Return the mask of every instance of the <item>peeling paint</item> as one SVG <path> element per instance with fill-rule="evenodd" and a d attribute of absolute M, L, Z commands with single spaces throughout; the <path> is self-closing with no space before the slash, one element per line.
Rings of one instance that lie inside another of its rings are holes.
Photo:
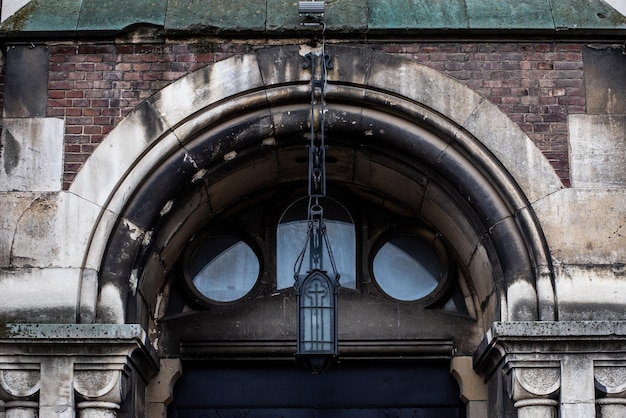
<path fill-rule="evenodd" d="M 267 138 L 262 141 L 262 146 L 275 146 L 276 144 L 276 139 L 273 137 L 269 137 L 271 138 Z"/>
<path fill-rule="evenodd" d="M 194 167 L 194 168 L 198 169 L 199 168 L 193 157 L 191 156 L 187 153 L 185 153 L 183 160 L 185 162 L 191 162 Z"/>
<path fill-rule="evenodd" d="M 299 52 L 299 54 L 303 57 L 310 53 L 312 53 L 317 56 L 321 55 L 322 51 L 321 48 L 316 47 L 312 47 L 309 45 L 303 44 L 305 45 L 300 45 Z"/>
<path fill-rule="evenodd" d="M 237 157 L 237 153 L 236 151 L 232 151 L 224 155 L 224 157 L 223 157 L 225 161 L 229 161 L 233 160 Z"/>
<path fill-rule="evenodd" d="M 173 206 L 174 202 L 173 200 L 169 200 L 160 211 L 160 216 L 163 216 L 170 212 L 170 211 Z"/>
<path fill-rule="evenodd" d="M 144 231 L 136 225 L 124 218 L 123 223 L 128 229 L 130 233 L 130 238 L 133 240 L 137 240 L 141 239 L 144 233 Z"/>
<path fill-rule="evenodd" d="M 133 296 L 136 295 L 137 288 L 138 284 L 138 273 L 137 269 L 133 269 L 130 275 L 129 280 L 129 288 Z"/>
<path fill-rule="evenodd" d="M 150 244 L 153 233 L 153 231 L 149 231 L 147 232 L 146 232 L 142 241 L 142 245 L 143 247 L 147 247 Z"/>
<path fill-rule="evenodd" d="M 203 178 L 207 172 L 207 170 L 205 169 L 201 169 L 192 177 L 191 182 L 192 183 L 194 183 Z"/>

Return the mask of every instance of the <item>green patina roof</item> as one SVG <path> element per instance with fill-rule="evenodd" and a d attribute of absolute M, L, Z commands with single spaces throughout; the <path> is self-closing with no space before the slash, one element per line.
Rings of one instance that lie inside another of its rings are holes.
<path fill-rule="evenodd" d="M 611 34 L 621 36 L 626 33 L 626 17 L 602 0 L 327 0 L 324 19 L 329 33 L 366 33 L 370 34 L 446 32 L 509 32 L 526 31 L 556 34 Z M 51 36 L 75 36 L 91 33 L 107 34 L 119 32 L 135 24 L 148 24 L 161 28 L 167 34 L 187 33 L 209 34 L 232 33 L 268 35 L 275 34 L 295 34 L 312 29 L 300 25 L 302 19 L 297 14 L 297 0 L 248 0 L 244 1 L 224 0 L 34 0 L 0 25 L 0 36 L 7 37 Z"/>

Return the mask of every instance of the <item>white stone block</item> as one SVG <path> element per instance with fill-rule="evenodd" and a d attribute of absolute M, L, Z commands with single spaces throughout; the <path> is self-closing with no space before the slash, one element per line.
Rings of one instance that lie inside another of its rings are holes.
<path fill-rule="evenodd" d="M 570 169 L 572 187 L 626 187 L 626 116 L 604 115 L 590 115 L 577 114 L 569 116 L 571 160 Z"/>
<path fill-rule="evenodd" d="M 16 227 L 20 219 L 24 212 L 40 194 L 34 193 L 2 192 L 0 195 L 0 267 L 6 267 L 10 266 L 11 260 L 11 250 Z"/>
<path fill-rule="evenodd" d="M 63 119 L 47 118 L 27 118 L 23 119 L 4 119 L 3 124 L 0 152 L 0 191 L 57 191 L 61 190 L 63 168 L 63 146 L 64 124 Z"/>
<path fill-rule="evenodd" d="M 571 189 L 564 189 L 545 198 L 533 205 L 547 240 L 552 257 L 560 263 L 567 264 L 604 264 L 623 263 L 626 258 L 626 202 L 626 190 L 612 189 L 603 190 L 597 189 Z"/>
<path fill-rule="evenodd" d="M 618 266 L 557 265 L 555 269 L 555 286 L 560 320 L 578 320 L 582 321 L 595 320 L 621 320 L 626 319 L 625 299 L 626 291 L 626 271 Z"/>
<path fill-rule="evenodd" d="M 40 195 L 22 214 L 17 225 L 13 239 L 11 251 L 11 259 L 13 267 L 83 267 L 84 259 L 95 223 L 100 213 L 101 208 L 86 200 L 66 192 Z"/>
<path fill-rule="evenodd" d="M 71 323 L 76 321 L 78 301 L 78 297 L 80 293 L 80 269 L 49 268 L 45 269 L 24 268 L 21 269 L 0 270 L 0 317 L 3 322 L 30 322 Z"/>

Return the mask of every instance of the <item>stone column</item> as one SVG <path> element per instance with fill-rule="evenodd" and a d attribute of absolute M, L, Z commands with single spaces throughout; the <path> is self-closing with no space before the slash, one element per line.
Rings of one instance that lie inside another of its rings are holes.
<path fill-rule="evenodd" d="M 518 418 L 556 418 L 558 402 L 555 398 L 558 394 L 559 389 L 561 384 L 560 379 L 560 369 L 557 367 L 514 367 L 509 372 L 509 394 L 515 403 L 514 404 L 518 411 Z"/>
<path fill-rule="evenodd" d="M 594 369 L 594 379 L 597 396 L 596 403 L 597 404 L 600 418 L 619 418 L 626 417 L 626 366 L 621 365 L 609 362 L 596 362 Z"/>
<path fill-rule="evenodd" d="M 18 364 L 4 363 L 0 365 L 0 396 L 4 405 L 4 412 L 0 412 L 0 416 L 3 415 L 7 418 L 36 418 L 39 405 L 37 401 L 40 381 L 40 373 L 39 366 L 35 364 Z"/>

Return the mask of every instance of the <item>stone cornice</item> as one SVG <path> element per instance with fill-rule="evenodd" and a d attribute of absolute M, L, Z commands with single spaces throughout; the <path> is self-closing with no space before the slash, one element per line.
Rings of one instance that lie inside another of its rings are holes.
<path fill-rule="evenodd" d="M 8 324 L 4 330 L 0 331 L 0 364 L 4 361 L 9 362 L 17 356 L 27 358 L 32 362 L 37 362 L 42 358 L 61 355 L 75 357 L 77 363 L 89 363 L 102 361 L 106 357 L 108 362 L 113 363 L 125 364 L 130 361 L 134 367 L 146 380 L 157 372 L 159 362 L 158 356 L 141 326 L 136 324 Z"/>
<path fill-rule="evenodd" d="M 523 3 L 512 0 L 461 0 L 450 2 L 417 1 L 413 2 L 373 2 L 365 0 L 328 2 L 324 18 L 327 36 L 366 36 L 370 39 L 379 36 L 411 36 L 425 34 L 444 34 L 466 39 L 468 35 L 490 36 L 502 39 L 509 34 L 525 34 L 529 36 L 556 37 L 581 36 L 622 36 L 626 30 L 626 17 L 602 0 L 575 2 L 568 0 L 551 0 Z M 142 0 L 120 3 L 114 0 L 85 0 L 69 2 L 65 0 L 49 0 L 44 2 L 30 2 L 0 25 L 0 37 L 80 37 L 97 34 L 109 36 L 139 25 L 145 25 L 154 29 L 153 33 L 169 36 L 189 35 L 242 37 L 259 36 L 309 36 L 320 31 L 318 27 L 303 27 L 295 4 L 276 0 L 258 0 L 228 3 L 228 7 L 221 7 L 219 3 L 209 0 L 190 2 L 179 0 Z"/>
<path fill-rule="evenodd" d="M 475 370 L 484 376 L 490 376 L 501 367 L 507 368 L 518 363 L 544 365 L 551 363 L 557 364 L 560 358 L 565 354 L 592 354 L 596 360 L 610 360 L 621 357 L 626 350 L 626 321 L 520 321 L 516 322 L 495 322 L 487 333 L 483 341 L 475 352 L 473 361 Z"/>

